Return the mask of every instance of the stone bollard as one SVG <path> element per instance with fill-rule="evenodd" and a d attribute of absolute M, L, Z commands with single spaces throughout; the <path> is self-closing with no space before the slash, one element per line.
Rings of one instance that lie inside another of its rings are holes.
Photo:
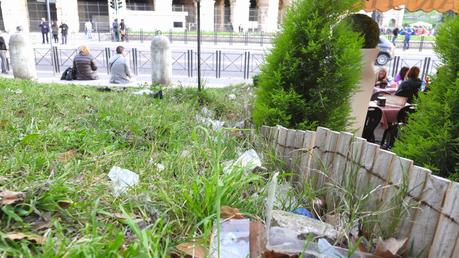
<path fill-rule="evenodd" d="M 31 80 L 32 79 L 36 79 L 37 75 L 36 70 L 33 50 L 28 37 L 24 33 L 21 32 L 11 35 L 9 42 L 10 50 L 10 57 L 14 78 L 25 79 Z"/>
<path fill-rule="evenodd" d="M 170 43 L 167 37 L 161 36 L 155 36 L 151 43 L 151 51 L 152 73 L 152 84 L 159 83 L 163 85 L 170 85 L 172 77 L 172 59 L 171 54 Z"/>

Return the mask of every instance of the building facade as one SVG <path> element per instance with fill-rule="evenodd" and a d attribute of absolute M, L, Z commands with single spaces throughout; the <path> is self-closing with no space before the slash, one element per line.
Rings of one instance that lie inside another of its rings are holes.
<path fill-rule="evenodd" d="M 167 30 L 184 31 L 196 31 L 196 18 L 197 8 L 195 0 L 118 0 L 122 2 L 120 9 L 111 8 L 110 0 L 50 0 L 51 20 L 60 22 L 65 21 L 69 26 L 71 32 L 83 31 L 85 22 L 92 21 L 96 29 L 103 31 L 109 31 L 111 22 L 116 18 L 125 20 L 128 27 L 135 30 L 141 28 L 145 31 Z M 279 24 L 283 17 L 285 10 L 292 0 L 201 0 L 201 26 L 203 31 L 253 31 L 276 32 Z M 46 0 L 0 0 L 0 30 L 14 31 L 17 26 L 21 26 L 26 31 L 39 31 L 38 23 L 42 17 L 47 17 Z"/>

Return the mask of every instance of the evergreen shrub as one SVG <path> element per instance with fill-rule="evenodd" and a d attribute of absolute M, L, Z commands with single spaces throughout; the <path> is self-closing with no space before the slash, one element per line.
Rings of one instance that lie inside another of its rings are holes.
<path fill-rule="evenodd" d="M 349 16 L 346 20 L 350 22 L 353 30 L 361 34 L 365 39 L 363 47 L 364 49 L 376 48 L 379 42 L 380 31 L 377 23 L 371 18 L 367 15 L 363 14 L 354 14 Z"/>
<path fill-rule="evenodd" d="M 407 126 L 403 128 L 400 139 L 396 143 L 394 147 L 394 151 L 401 156 L 413 159 L 416 164 L 430 168 L 436 174 L 453 179 L 459 179 L 459 32 L 459 15 L 442 24 L 437 34 L 435 50 L 443 64 L 438 70 L 437 75 L 432 78 L 432 82 L 429 86 L 429 91 L 424 94 L 421 94 L 417 100 L 417 112 L 411 115 Z"/>
<path fill-rule="evenodd" d="M 350 100 L 359 80 L 361 69 L 361 54 L 360 50 L 363 44 L 363 40 L 358 33 L 353 32 L 349 23 L 339 21 L 360 7 L 357 0 L 297 0 L 287 12 L 281 31 L 274 41 L 274 46 L 265 63 L 257 80 L 258 87 L 253 112 L 253 120 L 256 126 L 267 125 L 282 125 L 290 128 L 309 129 L 313 130 L 320 125 L 336 130 L 344 130 L 350 123 Z"/>

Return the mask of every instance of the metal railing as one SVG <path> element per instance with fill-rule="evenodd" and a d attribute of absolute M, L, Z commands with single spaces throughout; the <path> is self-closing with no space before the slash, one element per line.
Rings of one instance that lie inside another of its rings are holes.
<path fill-rule="evenodd" d="M 231 77 L 248 79 L 260 72 L 260 68 L 264 63 L 265 53 L 261 51 L 214 50 L 216 51 L 203 51 L 201 54 L 201 71 L 205 77 L 226 78 Z M 53 50 L 46 48 L 34 48 L 35 62 L 38 70 L 54 71 L 58 73 L 72 66 L 74 57 L 78 52 L 74 49 L 60 49 L 54 46 Z M 395 77 L 401 67 L 406 66 L 410 67 L 417 66 L 421 69 L 421 79 L 428 75 L 435 74 L 440 63 L 439 60 L 430 57 L 420 58 L 402 58 L 397 56 L 388 63 L 389 75 Z M 193 48 L 188 50 L 172 51 L 172 67 L 174 75 L 185 76 L 192 78 L 196 76 L 197 70 L 197 53 Z M 144 49 L 131 48 L 127 50 L 127 58 L 134 74 L 150 74 L 152 65 L 150 50 Z M 115 53 L 113 48 L 98 48 L 90 50 L 100 71 L 104 71 L 109 74 L 109 66 L 108 62 L 111 56 Z"/>

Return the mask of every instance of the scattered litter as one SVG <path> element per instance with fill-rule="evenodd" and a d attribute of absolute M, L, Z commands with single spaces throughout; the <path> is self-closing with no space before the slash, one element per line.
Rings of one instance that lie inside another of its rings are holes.
<path fill-rule="evenodd" d="M 144 90 L 140 90 L 132 93 L 134 95 L 147 95 L 154 94 L 154 92 L 148 89 L 142 89 Z"/>
<path fill-rule="evenodd" d="M 8 205 L 13 204 L 20 201 L 24 200 L 25 196 L 25 193 L 23 192 L 17 192 L 6 190 L 0 190 L 0 205 Z"/>
<path fill-rule="evenodd" d="M 181 158 L 186 158 L 190 156 L 190 154 L 191 154 L 189 150 L 183 150 L 180 155 Z"/>
<path fill-rule="evenodd" d="M 165 170 L 165 166 L 164 165 L 160 163 L 156 163 L 155 165 L 158 171 L 161 172 Z"/>
<path fill-rule="evenodd" d="M 315 219 L 313 218 L 315 218 L 313 214 L 306 209 L 302 207 L 298 207 L 300 208 L 296 208 L 293 212 L 295 214 L 302 215 L 307 217 Z"/>
<path fill-rule="evenodd" d="M 128 188 L 137 184 L 138 184 L 139 180 L 139 175 L 129 170 L 114 166 L 110 171 L 108 175 L 112 182 L 114 193 L 116 197 L 125 192 Z"/>
<path fill-rule="evenodd" d="M 322 238 L 318 240 L 318 250 L 321 255 L 323 255 L 328 258 L 343 258 L 348 257 L 342 255 L 326 240 Z"/>
<path fill-rule="evenodd" d="M 234 94 L 230 94 L 229 96 L 228 94 L 228 99 L 231 100 L 236 100 L 236 95 Z"/>
<path fill-rule="evenodd" d="M 401 240 L 398 240 L 394 238 L 390 238 L 386 240 L 381 240 L 383 239 L 379 238 L 376 247 L 375 251 L 375 255 L 384 258 L 392 258 L 401 257 L 406 250 L 408 241 L 408 237 Z"/>
<path fill-rule="evenodd" d="M 231 172 L 234 168 L 243 168 L 245 172 L 253 171 L 258 167 L 262 167 L 262 165 L 261 160 L 257 153 L 254 149 L 250 149 L 242 154 L 235 162 L 230 161 L 225 163 L 224 172 L 227 173 Z"/>
<path fill-rule="evenodd" d="M 294 189 L 289 183 L 284 181 L 280 184 L 277 187 L 276 193 L 274 197 L 274 203 L 273 207 L 276 209 L 283 209 L 290 210 L 294 207 L 298 207 L 298 201 L 295 195 L 295 193 Z"/>
<path fill-rule="evenodd" d="M 220 239 L 218 239 L 217 228 L 218 224 L 216 222 L 214 228 L 212 235 L 212 238 L 210 248 L 210 258 L 243 258 L 250 257 L 250 219 L 231 219 L 220 223 Z M 220 253 L 218 250 L 220 243 Z"/>
<path fill-rule="evenodd" d="M 7 91 L 8 91 L 15 94 L 21 94 L 24 92 L 20 89 L 9 89 L 8 87 Z"/>
<path fill-rule="evenodd" d="M 325 237 L 331 240 L 335 240 L 338 236 L 338 231 L 335 230 L 332 225 L 305 216 L 299 215 L 284 211 L 278 210 L 272 210 L 272 220 L 271 225 L 286 228 L 295 231 L 295 235 L 301 238 L 311 233 L 315 237 Z"/>
<path fill-rule="evenodd" d="M 25 239 L 36 243 L 41 245 L 45 243 L 45 238 L 41 236 L 33 234 L 28 233 L 12 232 L 13 233 L 8 233 L 6 234 L 6 238 L 13 241 L 19 240 L 23 240 Z"/>
<path fill-rule="evenodd" d="M 196 121 L 199 123 L 212 128 L 213 130 L 218 131 L 222 129 L 224 125 L 224 122 L 219 120 L 214 120 L 208 117 L 204 117 L 198 114 L 196 116 Z"/>

